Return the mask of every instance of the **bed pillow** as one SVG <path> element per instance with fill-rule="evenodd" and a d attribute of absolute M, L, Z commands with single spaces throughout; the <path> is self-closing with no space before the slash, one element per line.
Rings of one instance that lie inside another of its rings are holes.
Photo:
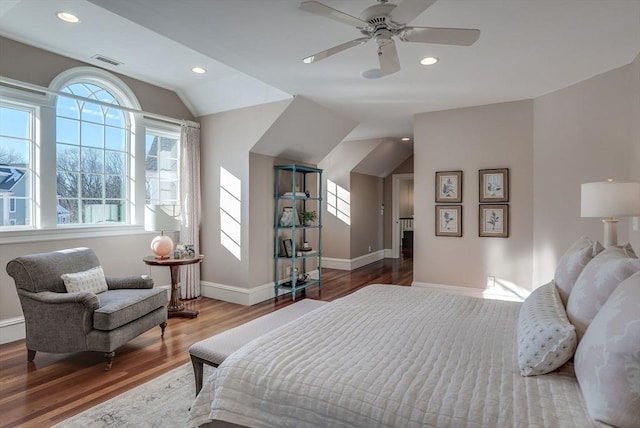
<path fill-rule="evenodd" d="M 107 291 L 108 288 L 103 270 L 101 266 L 89 270 L 70 274 L 63 274 L 61 277 L 65 285 L 67 292 L 71 293 L 74 292 L 90 292 L 97 294 Z"/>
<path fill-rule="evenodd" d="M 611 246 L 600 253 L 589 262 L 576 281 L 568 300 L 567 307 L 567 316 L 576 329 L 579 341 L 592 320 L 613 291 L 621 282 L 640 270 L 640 262 L 630 244 L 619 246 Z"/>
<path fill-rule="evenodd" d="M 557 369 L 569 360 L 575 351 L 577 340 L 575 330 L 567 318 L 564 307 L 553 281 L 534 290 L 524 301 L 520 310 L 517 331 L 518 362 L 521 374 L 525 376 L 542 375 Z"/>
<path fill-rule="evenodd" d="M 583 236 L 576 241 L 563 255 L 558 263 L 554 276 L 555 283 L 563 303 L 566 306 L 571 291 L 578 277 L 589 261 L 605 248 L 597 241 L 592 241 L 588 238 Z"/>
<path fill-rule="evenodd" d="M 640 273 L 636 273 L 618 286 L 595 317 L 587 329 L 575 353 L 574 369 L 590 415 L 597 421 L 613 426 L 622 427 L 637 427 L 640 420 Z"/>

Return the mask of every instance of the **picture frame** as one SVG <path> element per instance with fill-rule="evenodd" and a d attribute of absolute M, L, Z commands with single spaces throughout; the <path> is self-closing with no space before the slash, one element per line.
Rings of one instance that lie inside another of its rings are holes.
<path fill-rule="evenodd" d="M 479 203 L 509 202 L 509 168 L 499 168 L 497 169 L 487 169 L 479 170 Z"/>
<path fill-rule="evenodd" d="M 283 252 L 285 257 L 289 258 L 293 257 L 293 243 L 292 239 L 283 239 L 282 244 L 283 242 Z"/>
<path fill-rule="evenodd" d="M 435 203 L 462 203 L 462 181 L 463 175 L 462 171 L 436 171 L 435 180 Z"/>
<path fill-rule="evenodd" d="M 435 235 L 439 236 L 462 237 L 462 205 L 436 205 L 435 210 L 436 222 Z"/>
<path fill-rule="evenodd" d="M 509 204 L 483 204 L 479 206 L 479 237 L 488 237 L 509 238 L 509 226 L 510 222 L 509 209 Z"/>

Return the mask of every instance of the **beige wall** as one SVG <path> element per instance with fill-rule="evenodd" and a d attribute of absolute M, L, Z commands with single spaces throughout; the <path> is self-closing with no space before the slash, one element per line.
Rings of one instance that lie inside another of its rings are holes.
<path fill-rule="evenodd" d="M 351 225 L 350 236 L 351 234 L 350 260 L 383 249 L 382 229 L 383 227 L 381 211 L 381 207 L 383 202 L 383 179 L 365 174 L 351 173 Z"/>
<path fill-rule="evenodd" d="M 533 101 L 521 101 L 477 107 L 421 114 L 415 117 L 414 148 L 415 166 L 415 209 L 414 232 L 414 282 L 484 288 L 488 275 L 527 288 L 531 287 L 533 223 L 533 178 Z M 510 234 L 508 238 L 478 238 L 478 170 L 488 168 L 510 168 Z M 436 237 L 434 231 L 434 183 L 435 171 L 463 170 L 463 237 Z"/>
<path fill-rule="evenodd" d="M 4 37 L 0 37 L 0 75 L 21 81 L 47 87 L 56 76 L 62 72 L 75 67 L 84 66 L 96 67 L 94 65 L 78 61 L 21 43 Z M 119 78 L 133 91 L 141 106 L 142 110 L 178 119 L 194 120 L 193 116 L 175 92 L 107 70 Z"/>
<path fill-rule="evenodd" d="M 580 185 L 587 182 L 602 181 L 611 178 L 618 180 L 640 179 L 639 137 L 638 124 L 640 120 L 638 105 L 640 97 L 638 63 L 638 58 L 635 63 L 603 74 L 536 99 L 534 107 L 534 285 L 540 285 L 552 278 L 556 263 L 567 247 L 583 234 L 597 240 L 603 240 L 603 225 L 599 219 L 580 217 Z M 619 224 L 619 242 L 633 241 L 638 249 L 639 232 L 631 232 L 628 219 L 622 219 Z"/>
<path fill-rule="evenodd" d="M 411 156 L 393 171 L 391 174 L 384 178 L 383 188 L 384 198 L 383 232 L 383 249 L 392 249 L 392 219 L 393 215 L 392 204 L 392 194 L 393 188 L 392 184 L 393 180 L 393 174 L 406 174 L 414 172 L 414 156 Z M 414 181 L 414 189 L 420 192 L 422 188 L 420 186 L 416 186 Z"/>
<path fill-rule="evenodd" d="M 199 118 L 201 125 L 201 165 L 203 221 L 201 231 L 201 245 L 202 251 L 210 262 L 202 265 L 201 280 L 208 282 L 248 289 L 270 281 L 272 250 L 269 237 L 272 236 L 273 171 L 259 162 L 255 163 L 256 171 L 250 174 L 250 160 L 249 153 L 252 147 L 277 118 L 287 107 L 291 101 L 283 101 L 214 114 Z M 220 243 L 220 172 L 222 167 L 241 181 L 241 258 L 237 258 Z M 253 221 L 258 231 L 249 232 Z M 252 259 L 251 254 L 258 254 L 258 258 Z M 255 203 L 250 202 L 252 197 L 257 199 Z M 266 228 L 259 234 L 261 227 Z"/>

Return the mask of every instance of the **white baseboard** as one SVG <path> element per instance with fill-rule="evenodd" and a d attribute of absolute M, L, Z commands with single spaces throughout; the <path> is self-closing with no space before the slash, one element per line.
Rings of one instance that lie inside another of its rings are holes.
<path fill-rule="evenodd" d="M 348 270 L 353 270 L 382 259 L 385 258 L 386 250 L 380 250 L 352 259 L 342 259 L 323 257 L 322 260 L 323 266 L 331 269 Z"/>
<path fill-rule="evenodd" d="M 248 289 L 235 286 L 214 283 L 206 281 L 201 281 L 201 292 L 202 296 L 237 304 L 249 306 L 271 299 L 275 297 L 274 283 L 272 282 Z M 317 270 L 309 272 L 310 277 L 317 279 L 318 275 Z M 279 296 L 288 293 L 284 290 L 279 290 Z M 286 280 L 282 280 L 284 283 Z"/>
<path fill-rule="evenodd" d="M 0 320 L 0 344 L 8 343 L 23 339 L 26 337 L 25 326 L 25 318 L 21 316 L 2 320 Z"/>
<path fill-rule="evenodd" d="M 387 258 L 393 258 L 393 253 L 392 249 L 384 249 L 384 257 Z"/>
<path fill-rule="evenodd" d="M 521 302 L 523 298 L 512 293 L 507 290 L 496 290 L 485 288 L 486 289 L 458 286 L 441 284 L 418 282 L 413 281 L 412 286 L 434 289 L 455 294 L 460 294 L 475 297 L 489 299 L 513 301 Z"/>

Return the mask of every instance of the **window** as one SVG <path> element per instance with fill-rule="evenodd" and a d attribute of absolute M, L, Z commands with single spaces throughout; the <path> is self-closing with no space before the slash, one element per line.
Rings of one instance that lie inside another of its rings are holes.
<path fill-rule="evenodd" d="M 35 141 L 35 108 L 6 102 L 1 102 L 0 107 L 0 227 L 13 226 L 33 226 L 33 177 Z"/>
<path fill-rule="evenodd" d="M 56 103 L 56 157 L 57 203 L 57 224 L 81 224 L 124 223 L 128 222 L 128 184 L 130 179 L 129 156 L 129 140 L 131 125 L 128 115 L 121 109 L 70 97 L 59 96 Z M 117 106 L 121 105 L 113 94 L 104 88 L 93 83 L 79 82 L 66 85 L 61 91 Z"/>
<path fill-rule="evenodd" d="M 146 204 L 179 205 L 179 134 L 176 127 L 173 132 L 157 129 L 148 129 L 145 138 L 145 168 L 146 190 Z"/>

